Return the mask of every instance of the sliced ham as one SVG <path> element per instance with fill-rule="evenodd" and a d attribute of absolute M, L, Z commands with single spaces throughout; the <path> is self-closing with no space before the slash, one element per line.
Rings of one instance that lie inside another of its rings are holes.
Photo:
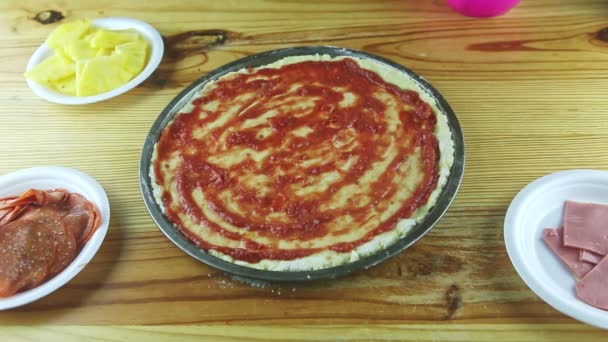
<path fill-rule="evenodd" d="M 593 264 L 579 260 L 579 249 L 567 247 L 563 245 L 563 229 L 554 229 L 548 228 L 543 230 L 543 239 L 553 252 L 559 257 L 563 264 L 569 268 L 571 272 L 580 278 L 587 274 L 594 266 Z"/>
<path fill-rule="evenodd" d="M 593 306 L 601 309 L 608 310 L 608 257 L 604 257 L 591 271 L 576 284 L 576 293 L 579 299 Z"/>
<path fill-rule="evenodd" d="M 580 250 L 579 256 L 579 260 L 582 261 L 588 262 L 595 265 L 599 263 L 603 258 L 605 256 L 595 253 L 585 250 Z"/>
<path fill-rule="evenodd" d="M 608 205 L 592 203 L 583 203 L 571 201 L 566 201 L 564 213 L 564 243 L 566 246 L 579 248 L 594 252 L 603 255 L 608 254 Z"/>

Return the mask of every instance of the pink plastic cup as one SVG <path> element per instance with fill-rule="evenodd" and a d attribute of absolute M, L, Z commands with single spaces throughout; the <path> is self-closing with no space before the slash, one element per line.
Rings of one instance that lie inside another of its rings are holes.
<path fill-rule="evenodd" d="M 456 11 L 464 15 L 472 17 L 493 17 L 503 15 L 520 2 L 520 0 L 448 0 L 448 4 Z"/>

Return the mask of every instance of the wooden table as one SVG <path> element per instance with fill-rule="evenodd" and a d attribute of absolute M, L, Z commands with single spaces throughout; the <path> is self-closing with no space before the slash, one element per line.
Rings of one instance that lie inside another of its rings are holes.
<path fill-rule="evenodd" d="M 510 201 L 520 189 L 535 178 L 559 170 L 579 168 L 608 169 L 608 2 L 601 0 L 571 1 L 525 0 L 506 16 L 494 19 L 472 19 L 455 14 L 441 1 L 256 1 L 86 1 L 3 1 L 0 5 L 0 174 L 38 165 L 58 165 L 77 168 L 95 177 L 106 189 L 113 210 L 108 236 L 92 263 L 62 289 L 30 305 L 0 313 L 0 341 L 56 339 L 63 341 L 95 337 L 102 340 L 166 340 L 173 338 L 187 340 L 328 340 L 507 341 L 547 340 L 556 341 L 606 341 L 608 333 L 574 321 L 548 306 L 526 287 L 510 263 L 503 244 L 503 218 Z M 143 141 L 153 121 L 169 101 L 192 80 L 223 64 L 260 51 L 299 45 L 333 45 L 362 50 L 392 59 L 420 73 L 446 96 L 462 124 L 467 145 L 467 165 L 460 193 L 444 219 L 417 245 L 374 268 L 341 279 L 310 284 L 279 284 L 254 289 L 185 255 L 158 230 L 145 209 L 139 189 L 138 164 Z M 151 23 L 166 37 L 166 54 L 158 71 L 143 85 L 118 98 L 91 105 L 65 106 L 45 102 L 29 90 L 22 75 L 28 58 L 54 27 L 67 20 L 127 15 Z M 41 24 L 33 19 L 38 12 L 52 9 L 66 18 L 57 23 Z"/>

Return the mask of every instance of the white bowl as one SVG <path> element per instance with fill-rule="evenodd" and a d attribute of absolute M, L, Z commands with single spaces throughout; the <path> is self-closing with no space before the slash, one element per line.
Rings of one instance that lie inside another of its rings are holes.
<path fill-rule="evenodd" d="M 94 27 L 116 30 L 127 29 L 131 28 L 137 30 L 148 42 L 150 46 L 150 55 L 146 66 L 141 73 L 125 84 L 108 92 L 92 96 L 81 97 L 62 94 L 46 87 L 26 78 L 28 85 L 35 94 L 48 101 L 61 104 L 72 105 L 88 104 L 106 100 L 124 93 L 130 90 L 148 78 L 160 63 L 164 52 L 164 46 L 162 38 L 158 31 L 148 24 L 142 21 L 129 18 L 114 17 L 108 18 L 96 19 L 92 21 Z M 44 42 L 33 54 L 30 58 L 26 67 L 26 72 L 35 66 L 54 53 L 52 49 Z"/>
<path fill-rule="evenodd" d="M 585 202 L 608 203 L 608 172 L 592 170 L 569 170 L 555 173 L 539 178 L 528 185 L 516 195 L 508 209 L 504 224 L 504 236 L 508 254 L 517 272 L 532 291 L 554 308 L 571 317 L 599 328 L 608 329 L 608 312 L 587 304 L 577 298 L 575 292 L 575 278 L 546 245 L 542 238 L 543 228 L 558 228 L 562 226 L 563 209 L 565 200 Z"/>
<path fill-rule="evenodd" d="M 7 298 L 0 298 L 0 310 L 5 310 L 27 304 L 43 297 L 58 289 L 78 274 L 90 261 L 100 247 L 108 230 L 110 215 L 110 209 L 108 199 L 104 190 L 93 178 L 77 170 L 63 167 L 36 167 L 17 171 L 0 177 L 0 198 L 14 195 L 18 195 L 31 188 L 45 189 L 63 188 L 71 192 L 79 193 L 97 206 L 101 215 L 101 224 L 71 264 L 59 274 L 37 287 Z"/>

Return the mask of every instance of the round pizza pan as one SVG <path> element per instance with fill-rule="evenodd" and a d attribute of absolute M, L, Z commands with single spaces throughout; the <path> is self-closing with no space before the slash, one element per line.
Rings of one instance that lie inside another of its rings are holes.
<path fill-rule="evenodd" d="M 151 216 L 161 231 L 174 243 L 189 255 L 210 266 L 243 278 L 281 282 L 300 282 L 334 278 L 373 266 L 403 251 L 420 239 L 440 220 L 454 199 L 462 179 L 465 161 L 465 149 L 462 131 L 454 112 L 441 94 L 419 75 L 396 63 L 384 58 L 360 51 L 330 46 L 308 46 L 273 50 L 249 56 L 227 64 L 206 74 L 187 87 L 166 106 L 152 126 L 143 146 L 140 162 L 139 176 L 141 189 L 145 204 Z M 248 67 L 257 67 L 269 64 L 285 57 L 294 56 L 313 55 L 316 54 L 326 54 L 333 57 L 342 56 L 349 56 L 365 59 L 371 59 L 399 70 L 403 75 L 416 81 L 419 85 L 436 99 L 439 108 L 446 114 L 454 143 L 454 160 L 448 180 L 436 203 L 422 220 L 410 230 L 408 234 L 398 240 L 392 245 L 360 260 L 334 267 L 309 271 L 277 271 L 261 270 L 232 263 L 211 255 L 198 247 L 179 232 L 165 216 L 153 196 L 150 174 L 152 152 L 163 130 L 172 120 L 178 111 L 190 101 L 191 97 L 208 83 L 228 73 Z"/>

